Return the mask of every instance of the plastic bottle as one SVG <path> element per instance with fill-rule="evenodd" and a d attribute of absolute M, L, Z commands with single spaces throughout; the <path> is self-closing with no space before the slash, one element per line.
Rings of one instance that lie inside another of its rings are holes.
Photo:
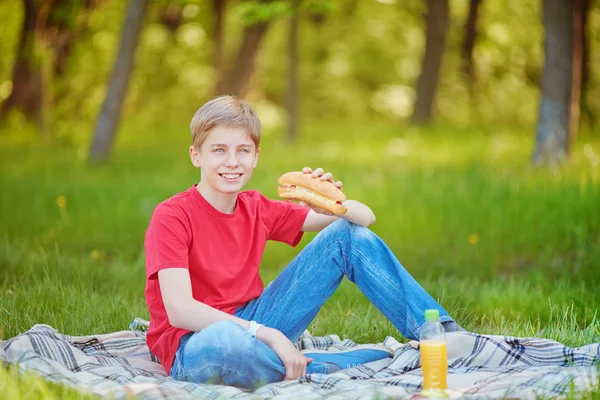
<path fill-rule="evenodd" d="M 423 392 L 420 394 L 427 397 L 448 397 L 445 391 L 447 388 L 447 370 L 448 366 L 447 357 L 447 350 L 445 330 L 439 320 L 439 311 L 434 309 L 429 309 L 425 311 L 426 324 L 422 327 L 420 334 L 420 347 L 421 363 L 423 378 Z"/>

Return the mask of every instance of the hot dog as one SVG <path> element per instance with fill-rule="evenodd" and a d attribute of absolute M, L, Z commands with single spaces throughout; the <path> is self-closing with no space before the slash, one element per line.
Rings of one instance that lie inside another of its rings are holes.
<path fill-rule="evenodd" d="M 315 178 L 310 174 L 295 171 L 284 174 L 278 179 L 279 186 L 278 190 L 278 194 L 281 198 L 305 202 L 317 207 L 322 208 L 336 215 L 341 215 L 347 213 L 347 208 L 341 203 L 347 198 L 339 188 L 329 181 L 324 181 L 318 178 Z"/>

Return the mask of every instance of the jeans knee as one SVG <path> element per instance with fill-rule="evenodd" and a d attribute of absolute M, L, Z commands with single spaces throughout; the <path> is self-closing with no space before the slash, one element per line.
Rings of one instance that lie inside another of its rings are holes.
<path fill-rule="evenodd" d="M 372 240 L 376 235 L 369 229 L 363 226 L 352 223 L 344 219 L 340 218 L 323 230 L 323 233 L 330 235 L 337 240 L 346 240 L 354 242 L 365 239 Z"/>
<path fill-rule="evenodd" d="M 239 324 L 232 321 L 225 320 L 214 323 L 199 332 L 203 339 L 201 340 L 216 344 L 217 343 L 235 341 L 246 332 Z"/>
<path fill-rule="evenodd" d="M 363 240 L 370 242 L 376 238 L 376 234 L 368 228 L 360 225 L 352 224 L 352 228 L 350 232 L 352 242 L 357 242 Z"/>
<path fill-rule="evenodd" d="M 230 357 L 234 357 L 236 353 L 234 348 L 242 342 L 242 338 L 245 333 L 244 329 L 236 323 L 231 321 L 221 321 L 211 325 L 199 332 L 193 334 L 187 342 L 183 351 L 183 365 L 186 370 L 190 371 L 197 370 L 203 366 L 215 365 L 223 365 Z"/>
<path fill-rule="evenodd" d="M 352 223 L 340 218 L 336 221 L 332 223 L 320 232 L 318 236 L 320 236 L 325 239 L 334 240 L 340 240 L 340 238 L 348 238 L 352 230 Z"/>
<path fill-rule="evenodd" d="M 230 321 L 221 321 L 210 326 L 197 333 L 193 334 L 185 345 L 183 360 L 183 368 L 186 380 L 201 383 L 210 383 L 223 384 L 245 388 L 254 388 L 261 383 L 268 383 L 282 379 L 284 372 L 278 371 L 275 367 L 265 368 L 258 360 L 262 356 L 257 350 L 257 344 L 258 340 L 249 334 L 238 324 Z"/>
<path fill-rule="evenodd" d="M 228 354 L 234 346 L 239 346 L 246 341 L 247 332 L 238 324 L 232 321 L 221 321 L 211 325 L 199 332 L 198 337 L 199 344 L 203 347 L 220 348 L 223 352 L 223 354 Z"/>
<path fill-rule="evenodd" d="M 332 227 L 331 228 L 339 230 L 350 230 L 353 224 L 350 222 L 342 218 L 339 218 L 339 219 L 330 224 L 328 228 Z"/>

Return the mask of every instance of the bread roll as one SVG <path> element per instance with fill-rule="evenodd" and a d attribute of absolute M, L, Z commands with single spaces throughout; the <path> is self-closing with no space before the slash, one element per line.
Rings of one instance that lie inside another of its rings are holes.
<path fill-rule="evenodd" d="M 321 195 L 326 198 L 335 202 L 340 201 L 344 201 L 347 199 L 344 193 L 336 186 L 329 181 L 324 181 L 318 178 L 315 178 L 310 174 L 294 171 L 296 172 L 289 172 L 283 175 L 278 179 L 278 183 L 284 185 L 293 185 L 307 189 Z"/>
<path fill-rule="evenodd" d="M 278 180 L 280 185 L 278 189 L 278 194 L 281 198 L 305 202 L 314 206 L 322 208 L 336 215 L 341 215 L 347 213 L 347 207 L 340 203 L 347 199 L 342 191 L 329 181 L 324 181 L 318 178 L 314 178 L 311 174 L 307 174 L 300 172 L 290 172 L 281 176 Z"/>

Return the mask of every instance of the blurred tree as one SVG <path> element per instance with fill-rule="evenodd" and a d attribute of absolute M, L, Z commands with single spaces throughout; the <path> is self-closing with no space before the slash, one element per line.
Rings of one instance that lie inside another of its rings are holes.
<path fill-rule="evenodd" d="M 13 90 L 10 96 L 2 107 L 2 115 L 6 115 L 11 109 L 18 109 L 31 121 L 36 122 L 46 139 L 50 140 L 50 124 L 47 120 L 47 115 L 51 113 L 54 104 L 69 93 L 66 85 L 52 85 L 57 79 L 61 80 L 65 72 L 68 60 L 76 38 L 87 28 L 87 15 L 90 10 L 100 4 L 102 0 L 33 0 L 23 2 L 24 18 L 18 50 L 13 73 Z"/>
<path fill-rule="evenodd" d="M 223 72 L 219 77 L 216 87 L 217 94 L 229 94 L 241 97 L 245 97 L 248 89 L 248 85 L 254 71 L 257 53 L 263 37 L 267 30 L 271 19 L 272 19 L 271 1 L 267 0 L 263 0 L 256 3 L 248 2 L 248 6 L 247 10 L 258 10 L 258 12 L 250 11 L 253 15 L 247 23 L 242 35 L 242 41 L 236 58 L 230 67 L 223 70 Z"/>
<path fill-rule="evenodd" d="M 447 32 L 449 25 L 449 5 L 448 0 L 427 0 L 427 4 L 428 8 L 426 18 L 426 41 L 424 54 L 421 65 L 421 72 L 417 82 L 416 96 L 416 100 L 411 122 L 417 124 L 426 123 L 431 120 L 433 106 L 446 40 Z"/>
<path fill-rule="evenodd" d="M 53 64 L 52 71 L 53 75 L 60 77 L 65 71 L 68 59 L 71 53 L 73 45 L 77 36 L 87 29 L 87 16 L 91 10 L 98 6 L 102 0 L 86 0 L 82 1 L 74 0 L 46 0 L 45 11 L 47 14 L 47 18 L 43 27 L 43 36 L 45 44 L 53 51 Z"/>
<path fill-rule="evenodd" d="M 581 44 L 580 43 L 582 53 L 581 58 L 581 105 L 580 109 L 581 115 L 581 119 L 586 121 L 589 125 L 593 125 L 595 122 L 595 115 L 589 104 L 590 70 L 590 32 L 588 32 L 589 26 L 589 16 L 593 0 L 580 0 L 581 16 L 580 36 Z"/>
<path fill-rule="evenodd" d="M 52 61 L 51 72 L 48 77 L 47 86 L 52 86 L 52 81 L 57 79 L 62 80 L 67 68 L 68 61 L 71 55 L 73 47 L 77 38 L 81 38 L 83 32 L 88 29 L 88 16 L 90 12 L 101 4 L 102 0 L 86 0 L 82 1 L 74 0 L 56 0 L 48 2 L 47 18 L 43 30 L 43 38 L 45 45 L 49 47 L 53 54 Z M 69 85 L 64 84 L 62 85 L 56 85 L 52 93 L 52 103 L 58 102 L 69 95 Z"/>
<path fill-rule="evenodd" d="M 119 116 L 127 89 L 134 62 L 134 56 L 148 3 L 148 0 L 130 0 L 122 32 L 121 41 L 117 57 L 109 84 L 108 91 L 100 112 L 94 132 L 94 137 L 90 152 L 90 161 L 97 162 L 106 160 L 110 154 L 114 140 Z"/>
<path fill-rule="evenodd" d="M 584 35 L 583 24 L 584 0 L 573 0 L 573 63 L 571 96 L 570 109 L 569 142 L 568 147 L 571 148 L 574 138 L 578 133 L 580 118 L 580 112 L 582 85 L 583 59 L 583 40 Z"/>
<path fill-rule="evenodd" d="M 44 88 L 40 62 L 37 50 L 37 25 L 40 12 L 40 2 L 35 0 L 22 0 L 24 10 L 23 17 L 23 22 L 12 73 L 12 92 L 2 105 L 0 114 L 3 118 L 13 109 L 21 110 L 29 121 L 35 122 L 41 129 L 45 131 L 45 122 L 43 110 L 44 94 Z"/>
<path fill-rule="evenodd" d="M 555 164 L 565 160 L 569 150 L 570 110 L 573 79 L 574 10 L 573 1 L 557 0 L 543 0 L 543 20 L 545 31 L 544 49 L 545 53 L 545 59 L 542 80 L 542 99 L 540 107 L 536 138 L 536 145 L 532 163 L 536 165 L 543 163 Z"/>
<path fill-rule="evenodd" d="M 175 34 L 183 22 L 183 18 L 182 14 L 183 8 L 178 2 L 174 1 L 170 1 L 162 6 L 159 18 L 159 22 L 166 27 L 171 36 L 175 35 Z"/>
<path fill-rule="evenodd" d="M 224 72 L 222 70 L 224 41 L 223 38 L 226 0 L 213 0 L 213 39 L 213 64 L 216 76 L 222 76 Z M 218 87 L 214 90 L 218 92 Z"/>
<path fill-rule="evenodd" d="M 53 66 L 52 71 L 54 75 L 60 76 L 64 73 L 66 66 L 68 57 L 71 51 L 75 35 L 73 28 L 77 3 L 69 0 L 55 0 L 50 3 L 48 14 L 43 34 L 45 41 L 52 50 L 54 54 Z"/>
<path fill-rule="evenodd" d="M 256 67 L 251 80 L 252 97 L 260 103 L 260 108 L 269 110 L 270 128 L 285 123 L 289 77 L 289 22 L 272 10 L 285 5 L 285 16 L 289 14 L 291 1 L 236 0 L 157 0 L 149 3 L 143 31 L 136 53 L 136 66 L 120 116 L 142 121 L 188 115 L 195 106 L 213 96 L 218 78 L 214 64 L 227 73 L 235 66 L 245 68 L 244 62 L 236 61 L 243 39 L 244 28 L 265 22 L 268 26 L 255 55 Z M 299 112 L 303 119 L 384 118 L 394 120 L 409 119 L 414 111 L 417 84 L 424 56 L 427 2 L 423 0 L 367 1 L 301 0 L 298 55 Z M 519 0 L 479 0 L 473 54 L 475 86 L 472 97 L 477 109 L 472 108 L 466 79 L 456 79 L 457 69 L 462 70 L 466 34 L 462 27 L 473 26 L 474 15 L 468 16 L 474 1 L 461 0 L 451 14 L 460 28 L 448 32 L 431 113 L 450 123 L 515 123 L 525 127 L 535 124 L 538 115 L 543 70 L 542 1 L 523 2 Z M 54 139 L 66 144 L 88 144 L 103 102 L 120 41 L 123 18 L 128 2 L 95 0 L 99 6 L 85 13 L 86 0 L 31 0 L 39 9 L 36 25 L 38 39 L 33 47 L 35 66 L 41 70 L 45 103 L 42 108 Z M 600 71 L 599 0 L 583 0 L 582 22 L 585 30 L 582 60 L 581 128 L 590 126 L 600 110 Z M 27 72 L 22 68 L 14 69 L 21 40 L 25 0 L 2 0 L 0 4 L 0 15 L 12 16 L 3 20 L 0 29 L 0 101 L 25 94 L 18 78 L 13 81 L 13 74 Z M 222 10 L 221 57 L 213 32 L 217 24 L 215 6 Z M 26 118 L 15 119 L 9 116 L 5 123 L 17 124 Z M 66 11 L 62 11 L 52 5 L 66 5 Z M 19 107 L 11 107 L 15 114 L 22 114 Z"/>
<path fill-rule="evenodd" d="M 291 0 L 292 13 L 290 17 L 289 28 L 288 49 L 289 53 L 288 78 L 288 86 L 286 100 L 286 105 L 288 117 L 288 129 L 287 138 L 289 142 L 293 142 L 296 137 L 298 125 L 298 50 L 298 10 L 299 0 Z"/>
<path fill-rule="evenodd" d="M 465 22 L 464 37 L 462 45 L 462 56 L 463 70 L 471 95 L 473 94 L 473 86 L 476 80 L 473 56 L 473 51 L 477 35 L 477 23 L 479 7 L 481 3 L 481 0 L 469 0 L 469 11 L 466 22 Z"/>

